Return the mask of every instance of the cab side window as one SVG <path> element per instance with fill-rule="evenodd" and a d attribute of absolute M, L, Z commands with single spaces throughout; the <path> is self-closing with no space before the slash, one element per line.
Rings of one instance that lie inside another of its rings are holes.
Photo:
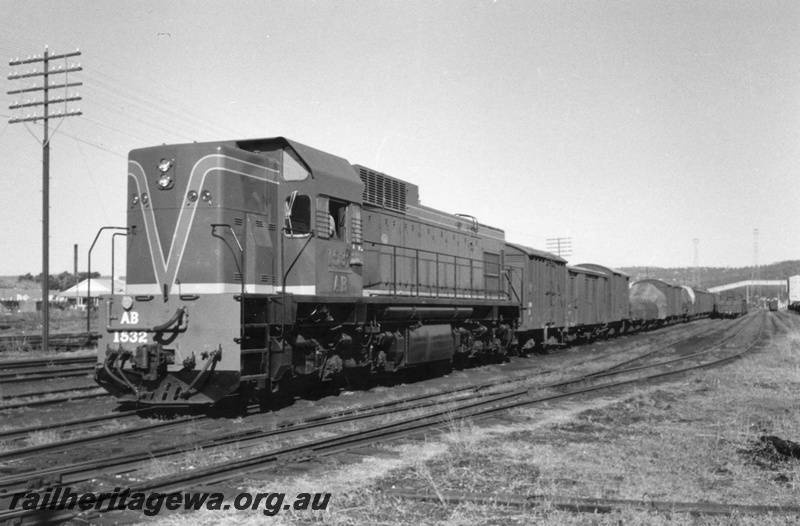
<path fill-rule="evenodd" d="M 285 231 L 288 236 L 301 236 L 311 233 L 311 201 L 309 196 L 299 194 L 296 190 L 286 199 L 285 206 Z"/>
<path fill-rule="evenodd" d="M 316 220 L 317 236 L 322 238 L 347 241 L 347 211 L 348 207 L 347 203 L 335 200 L 324 196 L 317 197 L 317 215 Z"/>

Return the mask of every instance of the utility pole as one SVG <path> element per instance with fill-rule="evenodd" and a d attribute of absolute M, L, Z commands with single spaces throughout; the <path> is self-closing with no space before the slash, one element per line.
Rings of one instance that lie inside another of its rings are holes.
<path fill-rule="evenodd" d="M 753 264 L 754 268 L 752 276 L 752 281 L 760 280 L 760 270 L 758 252 L 758 230 L 757 228 L 753 230 L 754 237 L 754 241 Z M 760 297 L 761 293 L 760 287 L 756 285 L 754 288 L 754 297 L 757 302 Z"/>
<path fill-rule="evenodd" d="M 694 254 L 692 286 L 699 289 L 699 238 L 693 238 L 694 248 Z"/>
<path fill-rule="evenodd" d="M 42 77 L 43 85 L 9 91 L 8 95 L 20 95 L 24 93 L 41 94 L 41 99 L 18 102 L 10 105 L 8 109 L 13 110 L 42 107 L 42 114 L 31 114 L 9 120 L 9 124 L 24 123 L 27 129 L 27 122 L 42 121 L 44 130 L 42 143 L 43 151 L 43 172 L 42 247 L 42 314 L 43 318 L 42 339 L 42 347 L 46 353 L 49 349 L 49 156 L 50 144 L 49 123 L 50 119 L 61 119 L 65 117 L 81 115 L 81 111 L 72 111 L 67 108 L 67 103 L 81 100 L 80 96 L 69 96 L 68 89 L 83 84 L 79 82 L 68 83 L 68 73 L 82 71 L 81 66 L 66 65 L 66 59 L 80 55 L 80 51 L 58 55 L 50 55 L 46 47 L 43 55 L 9 61 L 9 66 L 43 63 L 43 71 L 34 70 L 23 73 L 14 72 L 8 75 L 8 80 Z M 64 84 L 51 86 L 50 75 L 64 74 Z M 50 91 L 64 89 L 64 95 L 60 98 L 50 98 Z M 51 61 L 64 60 L 64 66 L 51 68 Z M 50 105 L 64 104 L 63 110 L 50 111 Z"/>
<path fill-rule="evenodd" d="M 555 254 L 560 257 L 567 257 L 571 255 L 571 238 L 551 238 L 546 240 L 546 246 L 548 251 Z"/>

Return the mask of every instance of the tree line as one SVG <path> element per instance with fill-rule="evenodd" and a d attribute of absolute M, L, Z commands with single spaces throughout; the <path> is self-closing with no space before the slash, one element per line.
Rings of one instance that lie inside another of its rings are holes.
<path fill-rule="evenodd" d="M 77 276 L 71 272 L 64 271 L 57 275 L 49 275 L 49 289 L 62 291 L 67 289 L 86 279 L 90 275 L 86 272 L 79 272 Z M 35 276 L 30 273 L 18 276 L 18 282 L 23 281 L 32 281 L 38 283 L 42 282 L 43 272 Z M 91 278 L 98 278 L 101 276 L 99 272 L 91 272 Z"/>

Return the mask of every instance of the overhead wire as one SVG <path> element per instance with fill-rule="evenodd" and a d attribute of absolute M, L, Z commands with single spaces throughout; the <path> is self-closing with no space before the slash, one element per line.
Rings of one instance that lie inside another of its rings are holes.
<path fill-rule="evenodd" d="M 95 181 L 94 175 L 83 151 L 80 145 L 80 141 L 78 141 L 76 145 L 88 174 L 94 191 L 97 198 L 96 201 L 99 202 L 106 220 L 106 224 L 110 224 L 109 216 L 105 208 L 105 200 L 98 190 Z M 70 121 L 69 126 L 74 129 L 71 120 Z"/>

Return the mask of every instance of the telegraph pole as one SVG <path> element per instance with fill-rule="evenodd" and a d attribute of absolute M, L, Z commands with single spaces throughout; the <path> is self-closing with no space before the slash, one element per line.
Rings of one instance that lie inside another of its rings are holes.
<path fill-rule="evenodd" d="M 549 252 L 554 253 L 560 257 L 567 257 L 571 255 L 572 245 L 571 237 L 566 238 L 554 238 L 546 239 L 546 247 Z"/>
<path fill-rule="evenodd" d="M 49 348 L 49 159 L 50 147 L 49 120 L 81 115 L 80 111 L 67 110 L 67 103 L 82 100 L 77 96 L 68 96 L 68 88 L 82 85 L 78 82 L 69 83 L 66 74 L 83 70 L 80 66 L 66 66 L 66 59 L 80 55 L 80 51 L 58 55 L 50 55 L 46 47 L 43 55 L 9 61 L 9 66 L 43 63 L 43 71 L 34 70 L 23 73 L 14 72 L 8 75 L 8 80 L 42 77 L 43 86 L 37 88 L 35 84 L 31 87 L 9 91 L 8 95 L 18 95 L 29 93 L 35 96 L 41 95 L 41 99 L 11 104 L 8 109 L 15 110 L 26 108 L 42 108 L 41 115 L 30 114 L 23 117 L 11 118 L 8 124 L 21 123 L 35 122 L 42 121 L 44 130 L 42 143 L 43 151 L 43 189 L 42 268 L 42 314 L 43 318 L 42 347 L 46 353 Z M 64 83 L 60 85 L 50 85 L 50 75 L 65 74 Z M 64 95 L 60 98 L 50 98 L 50 90 L 64 89 Z M 50 105 L 64 103 L 64 109 L 50 113 Z M 51 61 L 64 60 L 65 65 L 51 68 Z"/>

